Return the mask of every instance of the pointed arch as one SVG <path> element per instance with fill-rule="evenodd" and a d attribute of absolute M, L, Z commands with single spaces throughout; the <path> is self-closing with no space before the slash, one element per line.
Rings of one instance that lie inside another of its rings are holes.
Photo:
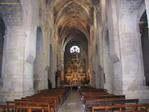
<path fill-rule="evenodd" d="M 43 89 L 42 87 L 44 71 L 44 46 L 43 39 L 43 35 L 42 31 L 40 27 L 38 27 L 36 33 L 36 55 L 34 63 L 34 77 L 33 75 L 34 79 L 34 87 L 35 93 L 39 90 Z"/>

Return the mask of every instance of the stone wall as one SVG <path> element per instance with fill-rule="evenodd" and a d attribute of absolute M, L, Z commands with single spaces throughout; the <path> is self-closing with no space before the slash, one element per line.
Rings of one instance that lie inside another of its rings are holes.
<path fill-rule="evenodd" d="M 6 27 L 5 42 L 3 58 L 4 62 L 3 67 L 3 73 L 1 78 L 2 86 L 0 89 L 0 101 L 3 102 L 7 100 L 11 100 L 15 98 L 19 98 L 25 96 L 34 94 L 34 85 L 33 64 L 36 57 L 36 37 L 37 39 L 36 31 L 38 26 L 42 27 L 44 41 L 44 45 L 43 46 L 45 51 L 47 51 L 47 47 L 50 41 L 48 41 L 49 39 L 48 31 L 45 28 L 45 20 L 45 16 L 43 12 L 39 12 L 39 9 L 44 9 L 44 2 L 38 3 L 38 1 L 34 1 L 31 0 L 27 1 L 21 1 L 22 4 L 17 5 L 3 5 L 2 7 L 4 12 L 3 16 Z M 41 77 L 42 81 L 38 90 L 45 89 L 49 88 L 48 87 L 47 81 L 47 70 L 45 69 L 48 64 L 49 64 L 46 57 L 47 57 L 48 53 L 45 53 L 40 63 L 42 63 L 42 70 Z M 0 2 L 10 2 L 9 1 L 3 1 Z M 11 1 L 11 2 L 15 2 L 16 1 Z M 42 17 L 44 18 L 39 18 Z"/>

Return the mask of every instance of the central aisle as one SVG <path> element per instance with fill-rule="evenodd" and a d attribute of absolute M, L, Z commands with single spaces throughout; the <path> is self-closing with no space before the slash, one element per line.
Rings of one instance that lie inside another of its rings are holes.
<path fill-rule="evenodd" d="M 77 90 L 72 90 L 71 94 L 70 94 L 65 102 L 59 110 L 58 112 L 84 112 L 82 107 L 81 104 L 80 98 L 78 93 Z"/>

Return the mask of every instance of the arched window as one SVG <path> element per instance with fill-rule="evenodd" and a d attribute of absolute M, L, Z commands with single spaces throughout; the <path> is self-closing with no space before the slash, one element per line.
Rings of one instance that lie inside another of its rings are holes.
<path fill-rule="evenodd" d="M 77 46 L 73 46 L 70 48 L 70 52 L 73 53 L 80 53 L 80 48 Z"/>

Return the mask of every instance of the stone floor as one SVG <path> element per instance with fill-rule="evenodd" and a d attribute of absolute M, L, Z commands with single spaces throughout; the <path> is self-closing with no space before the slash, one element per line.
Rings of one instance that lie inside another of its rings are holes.
<path fill-rule="evenodd" d="M 78 90 L 72 90 L 71 94 L 69 96 L 62 106 L 59 110 L 58 112 L 84 112 L 83 108 L 82 107 L 79 95 L 77 91 Z"/>

